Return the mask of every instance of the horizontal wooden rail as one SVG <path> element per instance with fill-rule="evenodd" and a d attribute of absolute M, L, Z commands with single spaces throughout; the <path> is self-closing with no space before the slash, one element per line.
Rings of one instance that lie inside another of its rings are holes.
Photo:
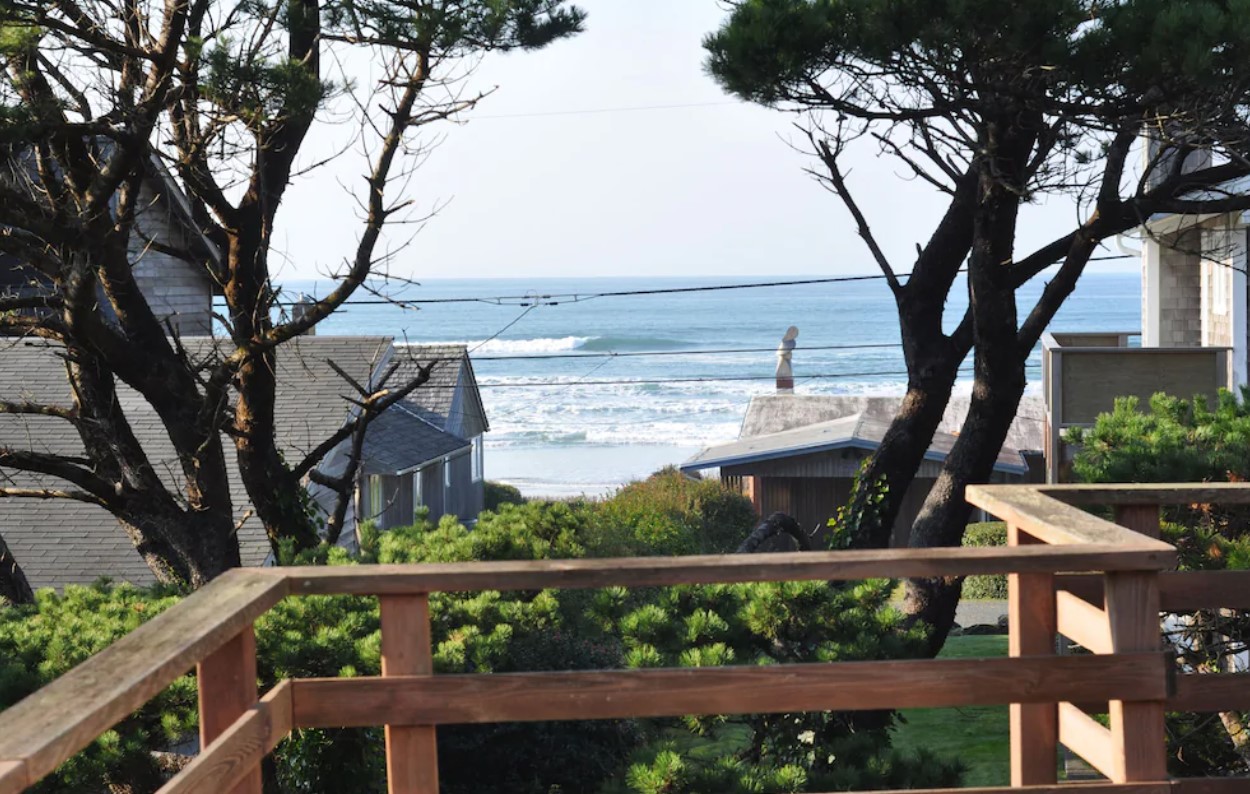
<path fill-rule="evenodd" d="M 1060 546 L 1077 544 L 1086 547 L 1093 545 L 1109 545 L 1124 549 L 1153 550 L 1165 556 L 1167 563 L 1162 568 L 1175 567 L 1175 549 L 1169 545 L 1098 517 L 1052 496 L 1058 489 L 1024 485 L 974 486 L 966 488 L 967 500 L 1011 525 L 1015 525 L 1043 543 Z"/>
<path fill-rule="evenodd" d="M 380 724 L 442 724 L 677 716 L 692 714 L 727 714 L 965 706 L 1131 697 L 1163 700 L 1168 694 L 1170 659 L 1162 652 L 1100 656 L 884 661 L 621 671 L 594 671 L 294 680 L 294 722 L 297 727 L 350 727 Z"/>
<path fill-rule="evenodd" d="M 251 570 L 231 570 L 3 713 L 3 729 L 0 733 L 0 760 L 22 763 L 31 782 L 40 779 L 156 695 L 283 598 L 288 592 L 285 578 Z"/>
<path fill-rule="evenodd" d="M 1250 673 L 1191 673 L 1176 676 L 1174 693 L 1168 698 L 1168 708 L 1176 711 L 1199 712 L 1211 712 L 1237 710 L 1250 711 Z M 1247 791 L 1250 791 L 1250 782 L 1247 782 Z"/>
<path fill-rule="evenodd" d="M 1013 787 L 978 787 L 951 789 L 916 789 L 893 791 L 875 791 L 870 794 L 1177 794 L 1174 782 L 1160 782 L 1119 784 L 1111 783 L 1075 783 Z M 1183 794 L 1208 794 L 1204 792 L 1185 790 Z M 852 792 L 848 794 L 869 794 L 869 792 Z M 1222 790 L 1219 794 L 1226 794 Z M 1227 794 L 1232 794 L 1231 789 Z"/>
<path fill-rule="evenodd" d="M 1116 505 L 1133 504 L 1163 506 L 1193 504 L 1214 504 L 1235 505 L 1250 504 L 1250 488 L 1244 483 L 1165 484 L 1142 483 L 1118 483 L 1114 484 L 1072 484 L 1028 486 L 1040 493 L 1074 505 Z"/>
<path fill-rule="evenodd" d="M 1250 610 L 1250 570 L 1220 571 L 1164 571 L 1158 576 L 1162 610 L 1172 612 L 1191 612 L 1196 610 L 1221 608 Z M 1091 603 L 1102 603 L 1104 596 L 1102 575 L 1069 573 L 1056 575 L 1055 586 L 1057 591 L 1067 591 Z"/>
<path fill-rule="evenodd" d="M 217 739 L 209 745 L 175 778 L 159 790 L 158 794 L 215 794 L 226 791 L 245 778 L 280 741 L 288 736 L 292 729 L 292 683 L 288 680 L 279 683 Z"/>
<path fill-rule="evenodd" d="M 1098 544 L 1063 547 L 1020 547 L 946 548 L 777 553 L 764 555 L 724 555 L 428 564 L 424 565 L 317 566 L 268 569 L 272 576 L 288 578 L 292 595 L 321 595 L 336 594 L 379 595 L 492 590 L 581 589 L 615 586 L 637 587 L 766 581 L 853 580 L 876 578 L 939 577 L 1019 572 L 1161 570 L 1175 565 L 1175 551 L 1169 546 L 1152 542 L 1143 548 Z"/>

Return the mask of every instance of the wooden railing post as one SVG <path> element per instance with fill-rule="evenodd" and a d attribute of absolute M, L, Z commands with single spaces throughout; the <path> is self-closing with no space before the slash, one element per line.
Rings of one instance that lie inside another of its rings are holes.
<path fill-rule="evenodd" d="M 1113 700 L 1108 704 L 1114 756 L 1111 777 L 1113 783 L 1161 781 L 1166 779 L 1166 747 L 1164 727 L 1164 703 L 1160 701 L 1133 701 Z M 1160 650 L 1160 600 L 1157 571 L 1108 573 L 1105 577 L 1105 605 L 1110 628 L 1112 653 L 1126 653 Z"/>
<path fill-rule="evenodd" d="M 197 666 L 197 677 L 199 701 L 199 733 L 201 752 L 258 701 L 255 634 L 250 623 L 237 635 L 201 661 Z M 258 764 L 228 794 L 262 794 L 261 768 Z"/>
<path fill-rule="evenodd" d="M 1054 589 L 1054 575 L 1050 573 L 1008 574 L 1009 608 L 1009 652 L 1011 657 L 1053 655 L 1055 650 L 1056 616 Z M 1058 704 L 1017 704 L 1010 704 L 1011 781 L 1013 786 L 1053 784 L 1057 782 Z M 1008 544 L 1012 546 L 1037 544 L 1037 540 L 1012 523 L 1008 526 Z"/>
<path fill-rule="evenodd" d="M 1117 524 L 1149 537 L 1157 539 L 1161 537 L 1160 516 L 1160 506 L 1156 504 L 1123 504 L 1114 506 L 1114 519 Z"/>
<path fill-rule="evenodd" d="M 382 676 L 433 676 L 431 634 L 428 595 L 423 593 L 415 595 L 380 596 Z M 386 725 L 385 730 L 388 785 L 389 794 L 437 794 L 439 788 L 438 777 L 436 728 L 432 726 L 412 726 Z"/>

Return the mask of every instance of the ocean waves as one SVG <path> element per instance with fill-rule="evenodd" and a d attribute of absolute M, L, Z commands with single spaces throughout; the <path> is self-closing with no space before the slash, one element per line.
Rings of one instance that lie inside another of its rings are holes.
<path fill-rule="evenodd" d="M 509 338 L 478 340 L 457 340 L 443 343 L 464 345 L 477 356 L 517 357 L 577 352 L 590 353 L 608 353 L 654 351 L 672 351 L 694 346 L 694 344 L 680 339 L 642 336 L 583 336 L 570 335 L 557 337 Z"/>

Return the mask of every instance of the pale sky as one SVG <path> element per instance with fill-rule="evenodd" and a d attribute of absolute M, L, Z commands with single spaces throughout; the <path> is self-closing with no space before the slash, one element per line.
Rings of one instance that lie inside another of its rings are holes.
<path fill-rule="evenodd" d="M 708 276 L 865 273 L 874 268 L 840 201 L 802 172 L 809 159 L 786 144 L 795 137 L 789 115 L 733 101 L 703 71 L 702 36 L 716 28 L 727 12 L 716 0 L 580 0 L 589 15 L 585 34 L 540 51 L 488 58 L 472 77 L 472 85 L 499 88 L 460 124 L 441 127 L 445 139 L 416 174 L 407 194 L 423 209 L 447 203 L 391 265 L 392 273 L 417 279 L 456 277 L 660 275 Z M 296 180 L 285 201 L 276 240 L 291 256 L 281 278 L 313 277 L 351 253 L 359 226 L 339 181 L 359 184 L 360 160 L 344 161 Z M 905 178 L 899 163 L 859 152 L 848 180 L 898 271 L 909 271 L 916 243 L 927 240 L 945 202 L 929 185 Z M 1071 228 L 1075 209 L 1054 203 L 1050 207 L 1026 209 L 1020 248 L 1031 247 Z M 305 150 L 309 157 L 328 150 L 336 131 L 323 129 Z M 591 110 L 700 104 L 696 107 L 585 113 Z"/>

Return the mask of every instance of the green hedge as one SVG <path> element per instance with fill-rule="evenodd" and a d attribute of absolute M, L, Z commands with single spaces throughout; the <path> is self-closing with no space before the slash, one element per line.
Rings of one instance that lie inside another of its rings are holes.
<path fill-rule="evenodd" d="M 1007 581 L 1005 575 L 978 575 L 966 577 L 962 591 L 962 598 L 972 600 L 1007 599 Z M 1007 542 L 1005 522 L 982 522 L 968 525 L 964 535 L 962 545 L 968 547 L 1005 546 Z"/>

